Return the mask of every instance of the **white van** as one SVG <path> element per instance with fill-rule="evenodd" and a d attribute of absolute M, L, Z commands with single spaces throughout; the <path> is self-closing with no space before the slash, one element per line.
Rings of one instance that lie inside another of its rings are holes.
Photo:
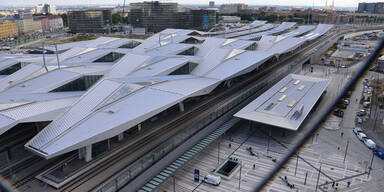
<path fill-rule="evenodd" d="M 208 175 L 204 177 L 203 182 L 217 186 L 219 185 L 221 181 L 221 177 L 220 176 L 216 176 L 211 174 L 208 174 Z"/>
<path fill-rule="evenodd" d="M 366 139 L 364 142 L 364 143 L 367 147 L 371 149 L 375 149 L 376 148 L 376 144 L 370 139 Z"/>

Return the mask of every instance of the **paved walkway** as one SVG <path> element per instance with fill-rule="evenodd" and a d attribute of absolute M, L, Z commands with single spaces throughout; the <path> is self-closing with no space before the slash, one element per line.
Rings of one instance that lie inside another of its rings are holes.
<path fill-rule="evenodd" d="M 287 153 L 287 149 L 282 146 L 281 143 L 288 147 L 292 146 L 299 135 L 303 134 L 303 130 L 282 134 L 281 129 L 272 128 L 272 137 L 281 142 L 277 143 L 273 140 L 269 140 L 265 130 L 270 128 L 266 126 L 259 126 L 251 131 L 247 122 L 233 128 L 227 136 L 212 144 L 176 173 L 175 178 L 175 191 L 251 191 L 273 167 L 275 163 Z M 321 171 L 336 180 L 355 175 L 365 173 L 368 169 L 373 153 L 361 142 L 357 139 L 352 130 L 355 125 L 355 118 L 359 105 L 355 99 L 352 99 L 345 113 L 344 118 L 340 118 L 330 115 L 319 130 L 300 151 L 300 155 L 306 162 L 301 159 L 297 160 L 294 156 L 289 162 L 262 191 L 315 191 L 318 172 L 313 166 L 318 168 L 322 165 Z M 243 164 L 241 179 L 239 189 L 239 172 L 230 180 L 222 179 L 222 183 L 217 187 L 192 181 L 195 168 L 200 169 L 200 176 L 205 176 L 218 166 L 218 152 L 220 156 L 220 162 L 231 155 L 242 160 Z M 384 191 L 384 187 L 382 183 L 384 165 L 384 161 L 374 156 L 372 176 L 362 175 L 339 183 L 339 191 Z M 361 62 L 350 68 L 339 70 L 322 66 L 315 66 L 314 73 L 308 73 L 305 69 L 302 73 L 307 75 L 326 78 L 330 78 L 332 81 L 327 89 L 327 93 L 321 104 L 336 97 L 350 78 L 349 74 L 363 63 Z M 158 190 L 159 192 L 168 191 L 173 191 L 173 180 L 169 178 Z M 294 184 L 296 189 L 290 189 L 280 177 L 287 176 L 289 183 Z M 358 98 L 362 95 L 358 94 L 361 88 L 357 87 L 350 98 Z M 251 156 L 247 149 L 250 145 L 257 152 L 257 156 Z M 319 185 L 331 180 L 321 174 Z M 333 191 L 331 184 L 323 186 L 323 191 Z M 347 181 L 351 181 L 351 186 L 347 187 Z M 345 147 L 349 141 L 347 153 Z M 299 163 L 295 172 L 296 162 Z M 217 148 L 220 144 L 220 154 Z M 344 163 L 344 154 L 347 154 L 346 158 Z M 230 142 L 232 147 L 227 147 Z"/>

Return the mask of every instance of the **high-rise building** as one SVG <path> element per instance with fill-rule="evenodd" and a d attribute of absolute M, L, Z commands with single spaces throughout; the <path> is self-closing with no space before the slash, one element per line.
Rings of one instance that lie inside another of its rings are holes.
<path fill-rule="evenodd" d="M 209 1 L 209 6 L 210 8 L 214 8 L 215 6 L 215 2 L 213 1 Z"/>
<path fill-rule="evenodd" d="M 112 21 L 112 10 L 110 9 L 91 9 L 87 10 L 83 10 L 69 11 L 68 14 L 68 24 L 69 28 L 72 33 L 104 33 L 108 32 L 109 28 L 108 28 Z"/>
<path fill-rule="evenodd" d="M 199 9 L 191 10 L 191 12 L 193 16 L 193 28 L 206 30 L 206 31 L 211 29 L 211 28 L 215 27 L 216 21 L 216 9 L 212 9 Z"/>
<path fill-rule="evenodd" d="M 369 3 L 365 3 L 365 2 L 363 3 L 359 3 L 357 11 L 361 13 L 369 13 L 384 14 L 384 2 Z"/>
<path fill-rule="evenodd" d="M 158 32 L 163 30 L 167 28 L 198 29 L 202 29 L 207 30 L 213 27 L 216 22 L 216 9 L 185 9 L 181 12 L 177 3 L 161 3 L 157 1 L 152 2 L 131 3 L 130 6 L 129 20 L 131 25 L 136 28 L 144 28 L 150 32 Z"/>
<path fill-rule="evenodd" d="M 35 13 L 37 14 L 41 14 L 43 10 L 44 4 L 39 4 L 35 6 Z"/>
<path fill-rule="evenodd" d="M 0 20 L 0 39 L 1 39 L 9 37 L 16 36 L 18 35 L 18 26 L 16 22 L 7 20 Z"/>
<path fill-rule="evenodd" d="M 177 23 L 178 19 L 174 16 L 178 13 L 178 3 L 161 3 L 157 1 L 153 1 L 155 2 L 150 2 L 130 3 L 129 21 L 134 27 L 145 28 L 151 32 L 157 32 L 167 28 L 176 28 Z"/>
<path fill-rule="evenodd" d="M 38 14 L 56 14 L 56 9 L 55 5 L 47 4 L 39 4 L 35 6 L 35 13 Z"/>

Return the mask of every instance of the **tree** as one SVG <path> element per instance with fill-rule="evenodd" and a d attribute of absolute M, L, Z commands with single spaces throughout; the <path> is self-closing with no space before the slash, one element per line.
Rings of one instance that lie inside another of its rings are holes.
<path fill-rule="evenodd" d="M 279 21 L 286 21 L 286 18 L 288 17 L 284 16 L 279 16 Z"/>
<path fill-rule="evenodd" d="M 112 22 L 114 25 L 122 23 L 121 22 L 121 15 L 118 13 L 116 13 L 112 15 Z"/>
<path fill-rule="evenodd" d="M 0 13 L 0 18 L 3 17 L 5 17 L 5 15 L 1 14 Z"/>
<path fill-rule="evenodd" d="M 64 27 L 68 27 L 68 21 L 67 14 L 66 15 L 65 13 L 60 15 L 62 18 Z"/>

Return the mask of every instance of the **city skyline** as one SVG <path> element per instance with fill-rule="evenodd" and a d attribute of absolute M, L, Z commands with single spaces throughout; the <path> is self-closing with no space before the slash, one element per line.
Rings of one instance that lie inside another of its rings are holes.
<path fill-rule="evenodd" d="M 58 5 L 67 5 L 65 6 L 72 5 L 114 5 L 123 4 L 124 0 L 112 0 L 108 1 L 98 0 L 84 0 L 80 2 L 75 0 L 68 0 L 64 1 L 58 0 L 18 0 L 12 1 L 4 0 L 0 0 L 0 6 L 16 7 L 21 6 L 33 6 L 39 4 L 46 3 Z M 317 6 L 315 7 L 321 6 L 325 6 L 325 0 L 296 0 L 294 5 L 290 0 L 272 0 L 267 3 L 263 2 L 257 2 L 250 0 L 233 0 L 229 1 L 219 0 L 215 0 L 216 5 L 222 4 L 235 3 L 243 3 L 251 5 L 267 5 L 290 6 Z M 378 2 L 378 0 L 349 0 L 345 1 L 335 0 L 335 7 L 357 7 L 358 3 L 365 2 Z M 159 1 L 162 2 L 176 2 L 182 4 L 194 4 L 201 5 L 208 4 L 209 1 L 205 0 L 170 0 L 166 1 Z M 126 4 L 137 2 L 142 2 L 137 0 L 126 0 Z M 332 0 L 328 0 L 328 5 L 332 4 Z"/>

